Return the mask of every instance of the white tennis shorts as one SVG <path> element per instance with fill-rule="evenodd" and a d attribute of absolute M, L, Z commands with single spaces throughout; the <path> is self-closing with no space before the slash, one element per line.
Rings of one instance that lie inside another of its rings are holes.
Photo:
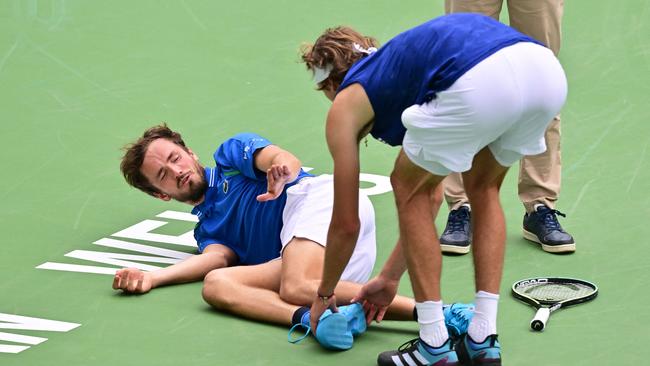
<path fill-rule="evenodd" d="M 333 205 L 333 175 L 322 175 L 314 178 L 304 178 L 297 184 L 287 189 L 287 199 L 283 214 L 283 227 L 281 233 L 282 251 L 294 237 L 305 238 L 325 247 L 327 242 L 327 235 L 332 215 Z M 359 283 L 367 282 L 372 272 L 376 257 L 375 217 L 373 207 L 368 197 L 360 191 L 359 196 L 359 217 L 361 225 L 359 236 L 352 256 L 340 279 L 342 280 Z"/>
<path fill-rule="evenodd" d="M 402 122 L 407 130 L 403 142 L 404 152 L 413 163 L 437 175 L 444 176 L 452 172 L 464 172 L 471 169 L 473 157 L 487 145 L 501 166 L 510 166 L 526 155 L 535 155 L 546 151 L 544 136 L 546 128 L 564 104 L 567 93 L 567 83 L 563 69 L 551 50 L 533 43 L 523 42 L 502 49 L 482 61 L 464 74 L 447 90 L 439 92 L 436 98 L 426 104 L 409 106 L 402 114 Z"/>

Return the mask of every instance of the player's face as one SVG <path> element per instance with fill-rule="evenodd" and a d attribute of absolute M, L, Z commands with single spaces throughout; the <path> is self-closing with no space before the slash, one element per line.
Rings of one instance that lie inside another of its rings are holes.
<path fill-rule="evenodd" d="M 191 204 L 198 204 L 203 199 L 207 186 L 204 176 L 204 171 L 198 162 L 198 158 L 191 151 L 187 151 L 182 147 L 166 139 L 160 138 L 150 143 L 145 154 L 141 171 L 151 184 L 161 192 L 155 196 L 164 200 L 172 199 Z"/>

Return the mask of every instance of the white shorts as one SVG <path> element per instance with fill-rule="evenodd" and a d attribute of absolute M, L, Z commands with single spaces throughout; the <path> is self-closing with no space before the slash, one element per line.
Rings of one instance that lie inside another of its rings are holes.
<path fill-rule="evenodd" d="M 407 130 L 403 142 L 404 152 L 413 163 L 437 175 L 444 176 L 452 172 L 464 172 L 471 169 L 473 157 L 487 145 L 498 163 L 509 167 L 525 155 L 535 155 L 546 151 L 544 132 L 554 116 L 559 112 L 565 101 L 567 92 L 566 78 L 560 63 L 550 50 L 534 43 L 522 42 L 502 49 L 482 61 L 464 74 L 448 89 L 437 94 L 436 98 L 426 104 L 409 106 L 402 114 L 402 122 Z"/>
<path fill-rule="evenodd" d="M 327 235 L 332 215 L 333 203 L 333 175 L 322 175 L 314 178 L 304 178 L 297 184 L 287 189 L 287 199 L 283 214 L 283 227 L 280 236 L 283 250 L 290 241 L 295 237 L 308 239 L 325 247 L 327 242 Z M 359 198 L 359 215 L 361 227 L 355 249 L 349 262 L 341 276 L 341 280 L 359 283 L 367 282 L 372 272 L 376 257 L 375 217 L 373 207 L 368 197 L 360 191 Z"/>

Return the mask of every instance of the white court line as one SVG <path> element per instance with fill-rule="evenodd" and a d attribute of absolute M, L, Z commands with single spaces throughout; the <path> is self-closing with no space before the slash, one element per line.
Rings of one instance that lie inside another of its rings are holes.
<path fill-rule="evenodd" d="M 197 25 L 198 24 L 203 30 L 207 31 L 207 27 L 205 26 L 191 9 L 187 3 L 183 0 L 181 2 L 183 6 L 187 12 Z"/>
<path fill-rule="evenodd" d="M 1 61 L 0 59 L 0 73 L 1 73 L 7 61 L 11 56 L 14 52 L 18 45 L 18 40 L 16 40 L 12 46 L 2 59 Z"/>
<path fill-rule="evenodd" d="M 641 155 L 641 157 L 638 163 L 634 173 L 630 181 L 626 192 L 629 193 L 632 187 L 645 160 L 645 158 L 650 142 L 647 142 L 645 146 Z"/>

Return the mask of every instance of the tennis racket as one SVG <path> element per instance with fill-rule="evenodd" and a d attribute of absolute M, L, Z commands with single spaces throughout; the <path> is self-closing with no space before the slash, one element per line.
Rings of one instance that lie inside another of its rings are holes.
<path fill-rule="evenodd" d="M 540 277 L 521 280 L 513 284 L 512 289 L 512 293 L 514 297 L 523 302 L 533 306 L 538 309 L 535 316 L 530 324 L 531 328 L 536 331 L 543 331 L 551 313 L 563 307 L 574 305 L 589 301 L 597 297 L 598 289 L 595 284 L 582 280 L 570 278 L 550 278 Z"/>

